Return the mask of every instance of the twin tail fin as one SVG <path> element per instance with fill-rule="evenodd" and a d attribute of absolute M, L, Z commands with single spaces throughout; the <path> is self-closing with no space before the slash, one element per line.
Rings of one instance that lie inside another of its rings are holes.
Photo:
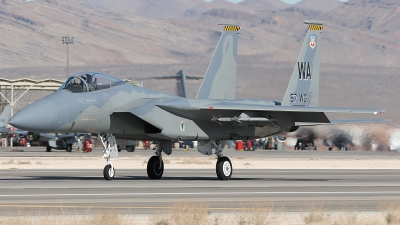
<path fill-rule="evenodd" d="M 321 21 L 307 20 L 303 22 L 309 26 L 299 55 L 288 86 L 282 102 L 282 106 L 307 107 L 318 107 L 319 83 L 320 58 L 321 44 L 321 35 L 323 27 L 323 22 Z"/>

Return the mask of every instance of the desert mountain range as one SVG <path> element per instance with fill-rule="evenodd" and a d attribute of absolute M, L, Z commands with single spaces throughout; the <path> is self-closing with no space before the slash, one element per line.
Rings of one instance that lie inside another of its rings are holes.
<path fill-rule="evenodd" d="M 396 94 L 400 84 L 398 71 L 400 67 L 400 2 L 396 0 L 350 0 L 346 3 L 335 0 L 304 0 L 291 6 L 279 0 L 246 0 L 238 4 L 220 0 L 208 3 L 201 0 L 118 0 L 114 1 L 102 0 L 36 0 L 28 2 L 24 0 L 0 0 L 0 30 L 1 34 L 0 55 L 0 77 L 17 78 L 25 77 L 41 79 L 46 78 L 66 79 L 66 55 L 67 46 L 62 44 L 61 36 L 74 36 L 74 44 L 69 46 L 70 62 L 70 74 L 82 70 L 93 70 L 108 73 L 120 78 L 137 78 L 149 76 L 174 74 L 180 69 L 184 69 L 188 74 L 202 76 L 205 72 L 221 33 L 220 23 L 238 24 L 242 28 L 239 35 L 237 98 L 261 98 L 281 101 L 303 41 L 307 26 L 302 23 L 307 19 L 324 20 L 321 66 L 320 105 L 336 107 L 376 107 L 385 108 L 389 110 L 383 117 L 392 119 L 396 122 L 400 122 L 400 101 Z M 167 82 L 146 81 L 146 87 L 174 94 L 174 84 Z M 191 98 L 195 96 L 200 83 L 195 81 L 189 85 Z M 21 99 L 18 108 L 28 104 L 32 99 Z"/>

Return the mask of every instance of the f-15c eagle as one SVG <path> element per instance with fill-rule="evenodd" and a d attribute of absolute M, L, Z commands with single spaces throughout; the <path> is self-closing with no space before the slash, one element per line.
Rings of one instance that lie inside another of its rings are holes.
<path fill-rule="evenodd" d="M 142 140 L 153 140 L 159 143 L 154 155 L 148 160 L 147 173 L 150 179 L 160 179 L 164 173 L 163 152 L 168 155 L 172 153 L 171 140 L 198 140 L 198 151 L 206 155 L 216 154 L 218 158 L 216 165 L 216 174 L 220 180 L 229 180 L 232 175 L 232 164 L 229 158 L 222 154 L 223 150 L 220 146 L 220 140 L 233 140 L 252 139 L 278 135 L 294 131 L 300 126 L 321 124 L 388 121 L 383 119 L 334 121 L 329 120 L 324 113 L 365 113 L 378 114 L 387 110 L 380 109 L 334 108 L 318 107 L 319 75 L 319 65 L 323 22 L 307 20 L 308 30 L 291 78 L 282 102 L 267 100 L 235 100 L 237 56 L 238 34 L 240 27 L 236 25 L 224 25 L 223 31 L 196 98 L 192 99 L 170 95 L 135 86 L 109 75 L 93 72 L 81 72 L 73 75 L 54 93 L 41 99 L 19 111 L 9 122 L 13 126 L 29 131 L 63 133 L 87 133 L 98 134 L 104 146 L 104 157 L 108 163 L 103 170 L 105 179 L 112 180 L 116 173 L 110 158 L 119 156 L 115 138 Z"/>

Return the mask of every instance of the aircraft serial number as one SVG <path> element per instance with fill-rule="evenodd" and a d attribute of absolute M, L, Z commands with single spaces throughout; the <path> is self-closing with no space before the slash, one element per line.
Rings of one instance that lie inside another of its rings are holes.
<path fill-rule="evenodd" d="M 308 101 L 308 95 L 306 94 L 297 94 L 293 93 L 290 95 L 290 99 L 291 103 L 307 103 Z"/>

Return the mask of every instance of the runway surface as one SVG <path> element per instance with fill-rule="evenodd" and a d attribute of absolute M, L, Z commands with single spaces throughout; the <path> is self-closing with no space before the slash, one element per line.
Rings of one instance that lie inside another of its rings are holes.
<path fill-rule="evenodd" d="M 233 149 L 225 149 L 222 154 L 232 157 L 261 158 L 283 158 L 290 159 L 297 158 L 299 159 L 304 158 L 317 157 L 323 159 L 396 159 L 400 159 L 400 155 L 397 151 L 391 152 L 359 151 L 341 151 L 333 150 L 335 151 L 319 150 L 316 151 L 312 150 L 267 150 L 245 151 L 236 151 Z M 71 152 L 67 152 L 64 150 L 52 150 L 52 152 L 46 152 L 44 147 L 0 147 L 0 157 L 84 157 L 102 157 L 102 149 L 98 148 L 93 149 L 93 151 L 88 153 L 79 152 L 75 149 Z M 129 157 L 134 155 L 141 156 L 146 156 L 150 157 L 155 154 L 153 150 L 144 150 L 139 148 L 133 152 L 127 152 L 125 149 L 118 153 L 120 157 Z M 198 156 L 203 156 L 195 149 L 191 149 L 187 151 L 183 149 L 173 149 L 171 156 L 175 157 Z"/>
<path fill-rule="evenodd" d="M 62 211 L 63 214 L 84 214 L 103 213 L 111 211 L 124 214 L 148 214 L 164 212 L 173 204 L 181 201 L 198 202 L 208 205 L 211 212 L 235 212 L 256 202 L 273 205 L 275 209 L 287 211 L 307 211 L 316 206 L 321 206 L 326 210 L 352 210 L 371 211 L 380 210 L 382 206 L 391 202 L 400 202 L 400 179 L 399 170 L 256 170 L 242 169 L 234 170 L 232 179 L 228 181 L 220 181 L 216 179 L 215 170 L 206 169 L 200 170 L 169 170 L 166 166 L 163 178 L 159 180 L 149 180 L 145 171 L 139 170 L 117 170 L 115 180 L 107 181 L 102 178 L 102 170 L 0 170 L 0 216 L 50 214 Z"/>

